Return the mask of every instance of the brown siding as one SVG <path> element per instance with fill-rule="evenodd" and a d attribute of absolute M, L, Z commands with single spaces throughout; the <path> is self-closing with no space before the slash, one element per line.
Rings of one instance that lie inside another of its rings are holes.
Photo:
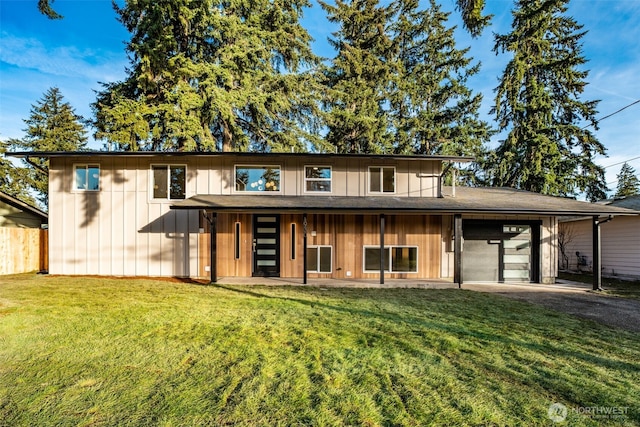
<path fill-rule="evenodd" d="M 333 273 L 309 273 L 309 277 L 352 278 L 378 278 L 378 273 L 363 273 L 363 245 L 379 245 L 379 215 L 355 215 L 309 214 L 308 219 L 308 246 L 329 245 L 333 247 Z M 438 216 L 404 215 L 387 215 L 385 221 L 385 245 L 405 245 L 418 247 L 418 273 L 386 274 L 387 278 L 441 278 L 441 241 L 442 218 Z M 252 273 L 252 214 L 217 214 L 217 268 L 219 277 L 231 276 L 250 277 Z M 303 234 L 304 230 L 302 214 L 281 214 L 280 233 L 280 277 L 298 278 L 303 276 Z M 204 231 L 199 238 L 199 277 L 208 277 L 210 273 L 203 268 L 209 265 L 209 225 L 204 221 Z M 239 260 L 234 260 L 234 235 L 236 222 L 241 222 L 241 256 Z M 296 258 L 292 259 L 291 223 L 296 224 Z"/>

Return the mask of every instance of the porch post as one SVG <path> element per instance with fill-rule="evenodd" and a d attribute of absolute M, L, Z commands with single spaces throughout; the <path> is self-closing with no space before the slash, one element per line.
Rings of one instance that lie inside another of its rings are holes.
<path fill-rule="evenodd" d="M 211 218 L 209 219 L 210 227 L 210 283 L 217 283 L 217 215 L 215 212 L 211 214 Z"/>
<path fill-rule="evenodd" d="M 307 284 L 307 215 L 305 212 L 303 215 L 303 284 Z"/>
<path fill-rule="evenodd" d="M 593 261 L 592 265 L 593 281 L 593 290 L 602 290 L 601 254 L 601 250 L 600 225 L 599 216 L 592 216 L 592 228 L 593 232 L 592 237 L 592 243 Z"/>
<path fill-rule="evenodd" d="M 461 289 L 462 279 L 463 281 L 462 274 L 462 218 L 461 214 L 455 214 L 454 217 L 454 282 L 458 284 Z"/>
<path fill-rule="evenodd" d="M 385 259 L 384 256 L 384 243 L 385 221 L 385 215 L 380 213 L 380 284 L 384 284 Z"/>

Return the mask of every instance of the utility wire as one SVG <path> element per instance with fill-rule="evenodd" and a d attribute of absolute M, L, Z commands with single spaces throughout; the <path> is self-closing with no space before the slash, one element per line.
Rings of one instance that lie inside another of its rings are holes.
<path fill-rule="evenodd" d="M 605 116 L 598 119 L 597 118 L 597 122 L 599 122 L 606 119 L 611 117 L 636 104 L 640 103 L 640 99 L 637 100 L 610 114 Z M 581 129 L 585 129 L 593 125 L 594 124 L 589 124 L 585 126 Z"/>
<path fill-rule="evenodd" d="M 604 169 L 615 166 L 625 163 L 626 163 L 633 160 L 640 159 L 640 156 L 638 156 L 630 159 L 606 166 L 605 165 Z"/>

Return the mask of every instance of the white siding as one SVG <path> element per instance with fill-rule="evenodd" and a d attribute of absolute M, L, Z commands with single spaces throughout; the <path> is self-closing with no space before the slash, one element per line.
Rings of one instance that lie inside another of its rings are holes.
<path fill-rule="evenodd" d="M 640 277 L 640 217 L 632 216 L 621 216 L 613 218 L 610 222 L 601 224 L 601 258 L 602 274 L 610 276 L 617 276 Z M 569 270 L 578 270 L 576 251 L 587 257 L 587 266 L 581 268 L 591 271 L 593 259 L 592 240 L 593 227 L 591 217 L 583 220 L 560 223 L 560 227 L 570 236 L 567 252 L 569 259 Z"/>
<path fill-rule="evenodd" d="M 149 178 L 150 162 L 142 159 L 111 159 L 103 158 L 88 160 L 84 158 L 66 159 L 53 158 L 51 162 L 50 231 L 50 273 L 55 274 L 78 274 L 164 276 L 189 276 L 192 271 L 197 271 L 197 243 L 198 221 L 197 212 L 170 211 L 170 201 L 154 201 L 149 198 Z M 100 192 L 73 191 L 73 164 L 96 163 L 100 165 Z M 197 183 L 197 170 L 187 165 L 187 197 L 195 194 Z M 184 164 L 184 161 L 169 161 L 168 163 Z"/>

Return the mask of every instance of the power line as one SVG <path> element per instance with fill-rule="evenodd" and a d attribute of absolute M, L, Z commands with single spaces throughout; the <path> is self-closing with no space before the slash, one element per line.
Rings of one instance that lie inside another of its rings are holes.
<path fill-rule="evenodd" d="M 626 163 L 633 160 L 640 159 L 640 156 L 638 156 L 633 158 L 613 164 L 603 167 L 604 169 L 615 166 Z"/>
<path fill-rule="evenodd" d="M 640 99 L 632 103 L 627 105 L 616 111 L 610 114 L 599 119 L 598 121 L 601 121 L 619 113 L 624 110 L 636 104 L 640 103 Z"/>
<path fill-rule="evenodd" d="M 640 99 L 637 100 L 627 105 L 612 113 L 598 119 L 597 118 L 597 122 L 601 122 L 601 121 L 611 117 L 634 105 L 640 103 Z M 594 124 L 589 124 L 585 126 L 581 129 L 585 129 L 593 125 Z"/>

